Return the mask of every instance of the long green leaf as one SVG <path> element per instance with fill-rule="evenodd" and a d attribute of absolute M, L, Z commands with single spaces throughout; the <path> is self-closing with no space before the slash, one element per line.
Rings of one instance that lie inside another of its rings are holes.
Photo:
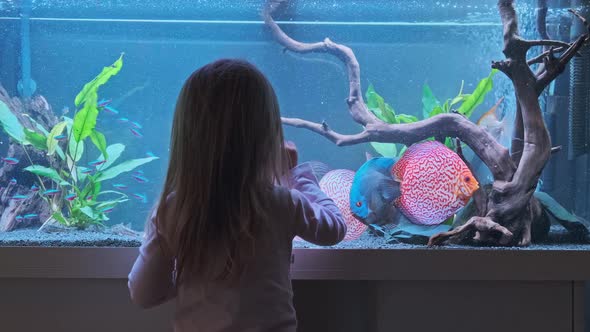
<path fill-rule="evenodd" d="M 370 142 L 370 143 L 374 150 L 382 156 L 385 157 L 392 158 L 397 156 L 397 149 L 396 145 L 392 143 Z"/>
<path fill-rule="evenodd" d="M 368 88 L 366 93 L 367 103 L 367 107 L 382 121 L 388 123 L 395 124 L 399 122 L 397 122 L 394 109 L 384 101 L 384 98 L 379 95 L 374 89 L 372 83 Z"/>
<path fill-rule="evenodd" d="M 93 102 L 89 102 L 85 103 L 84 108 L 77 113 L 74 118 L 73 128 L 74 132 L 74 140 L 78 142 L 84 139 L 90 135 L 95 128 L 98 115 L 98 109 L 96 105 L 96 98 Z"/>
<path fill-rule="evenodd" d="M 79 92 L 75 99 L 75 104 L 77 108 L 83 103 L 89 101 L 93 102 L 96 107 L 97 92 L 99 87 L 107 82 L 111 77 L 115 75 L 121 70 L 123 63 L 123 55 L 122 53 L 118 60 L 116 60 L 112 65 L 103 68 L 102 72 L 91 81 L 84 85 L 83 89 Z"/>
<path fill-rule="evenodd" d="M 105 159 L 108 160 L 107 144 L 106 140 L 105 135 L 94 129 L 91 134 L 90 137 L 95 146 L 97 147 L 102 154 Z"/>
<path fill-rule="evenodd" d="M 19 143 L 23 143 L 26 139 L 24 131 L 24 128 L 15 115 L 11 112 L 9 108 L 4 102 L 0 101 L 0 123 L 5 132 L 11 137 Z"/>
<path fill-rule="evenodd" d="M 103 181 L 114 178 L 122 173 L 131 171 L 136 168 L 142 165 L 152 161 L 160 158 L 156 157 L 147 157 L 149 158 L 144 158 L 128 160 L 121 163 L 106 170 L 100 172 L 95 179 L 95 181 Z"/>
<path fill-rule="evenodd" d="M 32 165 L 25 168 L 23 170 L 28 171 L 34 174 L 46 177 L 51 179 L 55 181 L 61 185 L 69 185 L 69 183 L 62 178 L 55 169 L 54 169 L 39 165 Z"/>
<path fill-rule="evenodd" d="M 430 88 L 427 84 L 424 84 L 422 94 L 422 103 L 423 107 L 422 111 L 424 119 L 428 118 L 428 116 L 431 112 L 436 106 L 439 106 L 439 102 L 434 95 Z"/>
<path fill-rule="evenodd" d="M 418 120 L 418 118 L 416 116 L 404 114 L 397 114 L 396 117 L 399 123 L 410 123 L 417 122 Z"/>
<path fill-rule="evenodd" d="M 439 114 L 440 114 L 444 113 L 443 109 L 439 106 L 435 106 L 437 107 L 433 108 L 431 112 L 429 113 L 427 117 L 430 118 Z"/>
<path fill-rule="evenodd" d="M 122 153 L 125 149 L 125 145 L 120 143 L 116 143 L 111 145 L 106 148 L 106 152 L 108 156 L 107 161 L 99 168 L 103 171 L 107 169 L 120 157 Z M 105 160 L 105 159 L 103 154 L 101 154 L 95 159 L 100 161 Z"/>
<path fill-rule="evenodd" d="M 34 131 L 27 129 L 29 128 L 24 128 L 25 136 L 27 141 L 32 144 L 35 148 L 42 150 L 47 150 L 47 141 L 45 136 L 41 134 Z"/>
<path fill-rule="evenodd" d="M 493 77 L 498 71 L 497 69 L 493 69 L 488 76 L 480 81 L 476 87 L 473 93 L 469 95 L 461 105 L 457 111 L 459 113 L 464 115 L 468 118 L 471 116 L 477 106 L 482 103 L 486 95 L 493 87 Z"/>
<path fill-rule="evenodd" d="M 83 155 L 85 146 L 84 145 L 84 141 L 77 142 L 74 140 L 70 140 L 68 145 L 69 153 L 72 158 L 75 162 L 79 161 Z"/>
<path fill-rule="evenodd" d="M 54 137 L 62 134 L 65 127 L 66 127 L 67 123 L 63 121 L 57 124 L 52 128 L 47 137 L 48 156 L 49 155 L 53 155 L 58 145 L 58 142 Z"/>

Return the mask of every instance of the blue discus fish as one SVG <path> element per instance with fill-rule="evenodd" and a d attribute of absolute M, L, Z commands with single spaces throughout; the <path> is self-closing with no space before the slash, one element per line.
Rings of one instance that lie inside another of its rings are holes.
<path fill-rule="evenodd" d="M 352 214 L 360 221 L 368 225 L 384 225 L 398 222 L 399 216 L 399 212 L 392 202 L 400 195 L 399 183 L 394 180 L 391 174 L 391 169 L 397 160 L 392 158 L 378 157 L 367 160 L 356 172 L 351 189 L 350 196 L 350 206 Z"/>

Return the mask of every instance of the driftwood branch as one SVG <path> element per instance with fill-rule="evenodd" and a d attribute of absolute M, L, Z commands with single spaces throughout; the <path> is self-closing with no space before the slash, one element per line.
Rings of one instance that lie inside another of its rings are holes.
<path fill-rule="evenodd" d="M 486 131 L 461 115 L 452 113 L 442 114 L 413 123 L 405 124 L 386 124 L 371 113 L 363 101 L 360 79 L 360 67 L 353 51 L 349 47 L 335 43 L 326 37 L 323 42 L 305 43 L 294 40 L 282 31 L 272 16 L 287 0 L 268 0 L 262 13 L 265 22 L 277 42 L 289 51 L 299 53 L 319 52 L 332 54 L 342 61 L 348 70 L 349 94 L 347 101 L 348 110 L 354 121 L 362 125 L 364 131 L 354 134 L 342 134 L 329 127 L 327 123 L 318 123 L 296 118 L 282 118 L 284 124 L 309 130 L 325 137 L 340 146 L 371 142 L 400 143 L 410 145 L 430 137 L 442 138 L 447 137 L 457 138 L 468 145 L 490 170 L 494 178 L 494 182 L 489 193 L 478 192 L 478 210 L 482 214 L 471 218 L 466 224 L 451 231 L 434 236 L 430 241 L 431 245 L 441 243 L 453 236 L 473 233 L 473 238 L 478 241 L 502 245 L 530 245 L 532 224 L 541 219 L 542 212 L 537 201 L 532 196 L 542 171 L 551 153 L 558 151 L 560 147 L 552 148 L 550 138 L 542 117 L 538 97 L 544 88 L 564 70 L 565 66 L 588 39 L 588 33 L 581 36 L 572 43 L 550 40 L 545 31 L 540 40 L 525 40 L 519 36 L 517 17 L 512 0 L 499 0 L 498 7 L 503 24 L 504 54 L 507 59 L 492 62 L 492 66 L 506 74 L 512 81 L 517 99 L 515 123 L 512 144 L 512 155 Z M 537 46 L 545 47 L 542 55 L 527 61 L 526 56 L 528 49 Z M 542 62 L 541 69 L 534 74 L 529 65 Z M 554 55 L 563 52 L 559 58 Z"/>
<path fill-rule="evenodd" d="M 500 144 L 486 131 L 461 115 L 452 113 L 439 115 L 419 122 L 407 124 L 387 124 L 381 121 L 369 111 L 363 100 L 360 79 L 360 66 L 353 51 L 349 47 L 335 43 L 327 38 L 322 42 L 310 43 L 303 43 L 293 39 L 283 32 L 271 16 L 280 6 L 285 4 L 286 0 L 269 0 L 263 10 L 263 17 L 275 40 L 289 51 L 300 53 L 306 53 L 315 52 L 332 54 L 344 62 L 348 70 L 349 88 L 349 95 L 347 99 L 348 110 L 354 121 L 364 126 L 364 132 L 349 135 L 337 133 L 326 125 L 296 118 L 283 118 L 283 124 L 308 129 L 325 137 L 340 146 L 350 145 L 369 142 L 395 142 L 410 145 L 430 137 L 437 136 L 457 137 L 470 146 L 474 152 L 489 168 L 495 177 L 505 180 L 509 180 L 513 173 L 515 168 L 510 159 L 508 150 Z"/>

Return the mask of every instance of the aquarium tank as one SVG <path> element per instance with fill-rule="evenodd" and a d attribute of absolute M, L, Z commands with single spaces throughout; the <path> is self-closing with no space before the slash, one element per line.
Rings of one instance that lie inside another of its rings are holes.
<path fill-rule="evenodd" d="M 1 0 L 0 9 L 0 246 L 139 246 L 148 213 L 159 195 L 169 160 L 169 136 L 176 99 L 184 81 L 196 68 L 220 58 L 243 58 L 258 66 L 270 79 L 279 98 L 286 139 L 297 144 L 300 162 L 310 163 L 322 190 L 336 202 L 348 224 L 346 238 L 333 248 L 389 249 L 410 248 L 503 247 L 525 249 L 589 249 L 590 187 L 590 51 L 589 2 L 581 0 L 477 0 L 384 1 L 380 0 L 313 0 L 173 1 Z M 294 239 L 294 248 L 317 248 L 299 238 Z"/>

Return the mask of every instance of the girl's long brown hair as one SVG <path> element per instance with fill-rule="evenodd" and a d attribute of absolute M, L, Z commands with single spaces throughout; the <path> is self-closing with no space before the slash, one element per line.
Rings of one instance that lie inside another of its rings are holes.
<path fill-rule="evenodd" d="M 196 71 L 187 79 L 178 97 L 172 128 L 169 165 L 161 197 L 155 208 L 157 213 L 156 228 L 165 235 L 167 246 L 176 259 L 176 280 L 181 280 L 184 273 L 190 271 L 209 280 L 226 280 L 240 275 L 246 255 L 254 248 L 255 232 L 266 218 L 263 215 L 265 199 L 286 168 L 283 136 L 278 101 L 271 84 L 257 68 L 245 61 L 233 59 L 222 59 L 206 65 Z M 174 192 L 174 199 L 167 202 L 167 197 Z M 222 262 L 221 269 L 216 269 L 217 262 Z"/>

